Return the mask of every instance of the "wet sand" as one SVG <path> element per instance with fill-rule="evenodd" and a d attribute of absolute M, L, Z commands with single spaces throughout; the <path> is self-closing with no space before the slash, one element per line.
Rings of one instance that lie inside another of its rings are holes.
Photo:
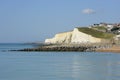
<path fill-rule="evenodd" d="M 112 46 L 111 48 L 99 49 L 95 50 L 98 52 L 111 52 L 120 53 L 120 46 Z"/>

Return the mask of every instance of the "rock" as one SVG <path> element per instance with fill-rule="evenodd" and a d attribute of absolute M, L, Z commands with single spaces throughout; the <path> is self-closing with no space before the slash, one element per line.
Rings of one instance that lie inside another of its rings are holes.
<path fill-rule="evenodd" d="M 102 39 L 93 37 L 93 36 L 87 34 L 79 31 L 76 27 L 73 31 L 72 36 L 71 43 L 97 43 L 101 42 Z"/>
<path fill-rule="evenodd" d="M 54 43 L 52 44 L 59 43 L 70 43 L 71 42 L 72 32 L 66 32 L 62 33 L 56 34 L 54 38 L 50 39 L 46 39 L 45 42 L 46 43 Z"/>
<path fill-rule="evenodd" d="M 54 38 L 48 39 L 45 40 L 45 43 L 52 43 L 54 44 L 59 43 L 57 44 L 61 43 L 59 44 L 64 43 L 68 43 L 66 44 L 71 43 L 98 43 L 102 41 L 102 39 L 101 38 L 97 38 L 87 34 L 79 31 L 78 28 L 74 28 L 74 30 L 69 32 L 67 32 L 56 34 Z"/>

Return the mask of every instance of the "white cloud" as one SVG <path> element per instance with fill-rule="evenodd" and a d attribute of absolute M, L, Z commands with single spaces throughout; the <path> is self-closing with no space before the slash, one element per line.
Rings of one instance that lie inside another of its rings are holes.
<path fill-rule="evenodd" d="M 82 12 L 82 13 L 87 14 L 92 14 L 96 12 L 92 9 L 87 8 L 89 9 L 84 9 Z"/>

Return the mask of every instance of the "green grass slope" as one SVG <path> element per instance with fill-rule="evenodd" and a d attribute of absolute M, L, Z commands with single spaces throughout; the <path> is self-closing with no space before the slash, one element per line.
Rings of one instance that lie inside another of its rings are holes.
<path fill-rule="evenodd" d="M 95 30 L 94 29 L 85 27 L 82 27 L 77 29 L 82 32 L 90 35 L 97 38 L 110 39 L 114 37 L 116 35 L 109 33 L 107 33 Z"/>
<path fill-rule="evenodd" d="M 105 30 L 107 29 L 103 26 L 95 26 L 97 27 L 92 27 L 92 29 L 101 30 Z"/>

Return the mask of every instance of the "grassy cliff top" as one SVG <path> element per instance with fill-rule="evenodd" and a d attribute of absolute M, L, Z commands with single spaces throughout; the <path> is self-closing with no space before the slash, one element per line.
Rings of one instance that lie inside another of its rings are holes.
<path fill-rule="evenodd" d="M 109 33 L 107 33 L 95 30 L 91 28 L 86 27 L 82 27 L 77 29 L 82 32 L 90 35 L 97 38 L 110 39 L 114 37 L 116 35 Z"/>
<path fill-rule="evenodd" d="M 106 30 L 105 26 L 95 26 L 97 27 L 92 27 L 92 29 L 102 30 Z"/>

